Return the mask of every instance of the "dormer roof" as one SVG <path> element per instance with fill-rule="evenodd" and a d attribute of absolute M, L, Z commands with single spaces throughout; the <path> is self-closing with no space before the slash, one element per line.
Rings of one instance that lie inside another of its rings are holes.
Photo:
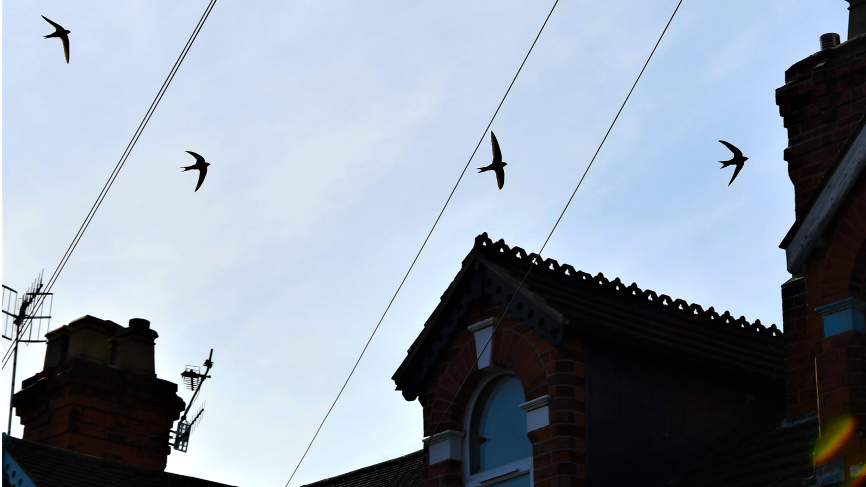
<path fill-rule="evenodd" d="M 535 254 L 528 254 L 520 247 L 510 247 L 501 240 L 494 243 L 485 233 L 475 238 L 475 245 L 463 261 L 460 271 L 442 296 L 439 303 L 392 378 L 407 400 L 415 400 L 441 351 L 455 332 L 460 318 L 466 312 L 469 303 L 484 296 L 497 302 L 504 308 L 530 269 L 534 265 L 509 312 L 555 347 L 568 335 L 595 336 L 671 355 L 729 373 L 774 381 L 784 381 L 784 355 L 782 332 L 773 325 L 765 328 L 759 321 L 749 322 L 743 317 L 735 318 L 727 311 L 722 313 L 638 287 L 635 283 L 626 285 L 618 278 L 611 280 L 600 273 L 594 276 Z"/>

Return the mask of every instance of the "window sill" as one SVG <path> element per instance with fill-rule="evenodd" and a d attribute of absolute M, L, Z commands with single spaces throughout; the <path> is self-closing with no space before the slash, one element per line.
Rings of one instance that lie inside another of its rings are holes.
<path fill-rule="evenodd" d="M 532 457 L 527 457 L 498 467 L 469 476 L 466 480 L 465 487 L 486 487 L 525 474 L 530 473 L 532 465 Z"/>

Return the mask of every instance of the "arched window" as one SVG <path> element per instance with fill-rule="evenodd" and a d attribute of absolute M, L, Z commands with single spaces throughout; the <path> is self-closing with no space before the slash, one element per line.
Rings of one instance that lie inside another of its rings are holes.
<path fill-rule="evenodd" d="M 518 406 L 525 402 L 525 395 L 519 379 L 512 375 L 501 375 L 496 377 L 483 387 L 474 402 L 469 422 L 468 467 L 466 487 L 473 487 L 482 483 L 499 487 L 530 487 L 530 473 L 532 462 L 532 446 L 527 436 L 526 413 Z"/>

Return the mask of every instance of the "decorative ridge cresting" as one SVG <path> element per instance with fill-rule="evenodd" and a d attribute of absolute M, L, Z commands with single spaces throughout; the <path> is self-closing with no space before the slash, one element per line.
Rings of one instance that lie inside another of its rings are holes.
<path fill-rule="evenodd" d="M 751 323 L 743 316 L 736 319 L 727 311 L 720 315 L 712 306 L 706 310 L 696 303 L 691 304 L 681 299 L 673 299 L 669 296 L 640 288 L 634 283 L 626 287 L 618 277 L 611 281 L 601 273 L 595 276 L 575 269 L 571 265 L 565 264 L 560 265 L 555 259 L 543 259 L 536 253 L 527 254 L 525 250 L 519 247 L 510 247 L 501 239 L 494 243 L 485 232 L 476 237 L 473 249 L 483 254 L 495 256 L 497 258 L 507 258 L 516 263 L 532 262 L 539 269 L 557 276 L 577 280 L 586 285 L 595 284 L 599 289 L 630 296 L 639 303 L 651 303 L 672 311 L 678 311 L 693 318 L 702 319 L 713 325 L 724 326 L 730 329 L 737 329 L 766 337 L 782 339 L 782 331 L 773 324 L 766 328 L 758 319 Z"/>

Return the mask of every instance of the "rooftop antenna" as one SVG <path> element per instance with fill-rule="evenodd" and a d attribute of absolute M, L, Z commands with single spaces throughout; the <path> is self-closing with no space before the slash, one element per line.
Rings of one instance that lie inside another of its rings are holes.
<path fill-rule="evenodd" d="M 12 409 L 12 400 L 14 395 L 18 350 L 20 344 L 41 343 L 46 342 L 42 337 L 43 322 L 48 332 L 53 304 L 53 293 L 45 293 L 41 292 L 43 285 L 42 280 L 44 269 L 34 281 L 25 293 L 19 299 L 17 291 L 5 285 L 2 286 L 3 339 L 12 341 L 13 353 L 13 364 L 7 428 L 7 435 L 11 435 Z M 42 313 L 45 307 L 48 300 L 48 313 L 43 316 Z M 23 327 L 27 327 L 26 335 L 22 333 Z M 36 327 L 32 326 L 35 321 Z"/>
<path fill-rule="evenodd" d="M 187 452 L 189 439 L 192 432 L 201 422 L 205 405 L 203 404 L 192 417 L 192 419 L 188 421 L 189 413 L 198 395 L 205 380 L 211 377 L 208 373 L 213 365 L 212 359 L 213 349 L 211 349 L 209 356 L 204 363 L 205 371 L 201 374 L 199 366 L 192 366 L 188 365 L 182 374 L 184 385 L 194 392 L 186 409 L 178 422 L 177 430 L 173 431 L 174 435 L 174 442 L 172 446 L 176 450 L 183 452 Z"/>

